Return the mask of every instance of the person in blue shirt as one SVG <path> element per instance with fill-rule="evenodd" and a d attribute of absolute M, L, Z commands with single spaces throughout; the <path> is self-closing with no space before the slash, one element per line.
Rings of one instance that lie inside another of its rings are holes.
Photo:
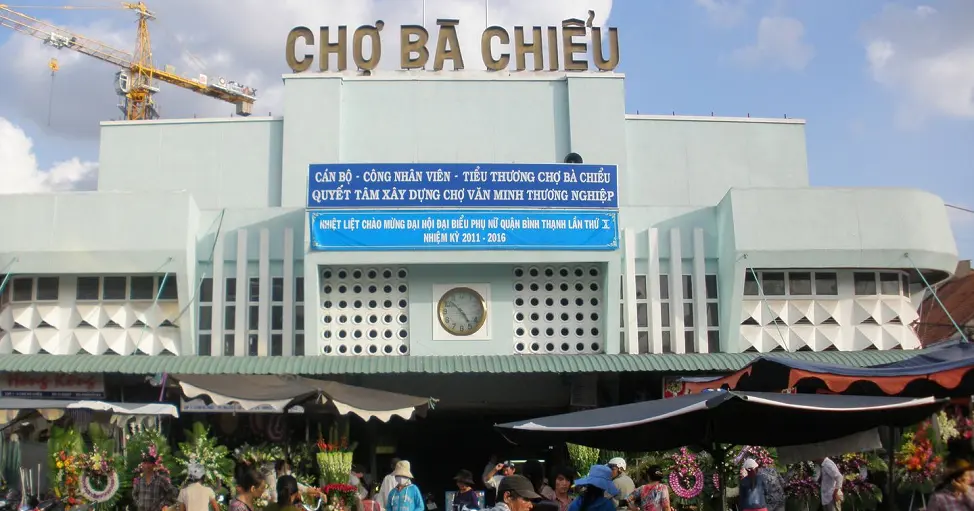
<path fill-rule="evenodd" d="M 390 491 L 386 505 L 386 511 L 424 511 L 424 499 L 419 489 L 413 482 L 414 478 L 408 461 L 403 460 L 397 463 L 392 474 L 396 481 L 396 487 Z"/>
<path fill-rule="evenodd" d="M 615 511 L 616 506 L 611 497 L 617 496 L 619 492 L 612 480 L 612 470 L 606 465 L 593 465 L 587 476 L 575 481 L 575 487 L 582 492 L 580 496 L 574 500 L 567 511 Z"/>
<path fill-rule="evenodd" d="M 745 459 L 742 469 L 742 477 L 739 487 L 739 509 L 742 511 L 767 511 L 766 494 L 766 480 L 758 475 L 758 463 L 753 459 Z"/>

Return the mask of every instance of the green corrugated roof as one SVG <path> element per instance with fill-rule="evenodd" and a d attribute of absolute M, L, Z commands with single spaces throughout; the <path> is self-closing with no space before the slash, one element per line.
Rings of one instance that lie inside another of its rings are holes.
<path fill-rule="evenodd" d="M 360 357 L 319 356 L 303 357 L 220 357 L 198 356 L 20 355 L 0 355 L 0 372 L 46 372 L 144 374 L 290 374 L 313 375 L 346 374 L 410 374 L 501 373 L 525 373 L 708 372 L 730 372 L 740 369 L 758 355 L 750 353 L 718 353 L 714 354 L 572 355 L 540 355 Z M 775 353 L 770 355 L 819 362 L 841 364 L 859 367 L 894 362 L 915 356 L 918 352 L 905 350 L 883 351 L 872 350 L 857 352 L 821 352 Z"/>

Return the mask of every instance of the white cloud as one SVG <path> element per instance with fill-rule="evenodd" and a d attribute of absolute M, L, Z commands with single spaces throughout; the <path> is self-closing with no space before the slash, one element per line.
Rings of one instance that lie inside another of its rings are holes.
<path fill-rule="evenodd" d="M 78 189 L 90 189 L 94 187 L 97 173 L 97 164 L 93 162 L 83 162 L 76 158 L 54 164 L 49 170 L 39 168 L 32 141 L 24 131 L 0 116 L 0 194 L 17 193 L 30 193 Z"/>
<path fill-rule="evenodd" d="M 382 33 L 382 68 L 398 68 L 399 24 L 423 24 L 423 0 L 285 0 L 269 3 L 265 0 L 158 0 L 149 6 L 156 9 L 157 21 L 150 22 L 155 67 L 173 64 L 179 74 L 192 77 L 204 72 L 211 78 L 222 76 L 257 88 L 259 99 L 253 110 L 256 115 L 281 114 L 283 99 L 281 74 L 290 72 L 285 63 L 284 44 L 290 28 L 348 25 L 350 38 L 353 28 L 382 19 L 387 26 Z M 99 121 L 120 117 L 113 85 L 114 66 L 65 50 L 59 52 L 30 37 L 14 34 L 0 48 L 0 76 L 16 76 L 17 80 L 0 80 L 0 114 L 10 109 L 42 126 L 46 124 L 51 77 L 46 65 L 49 58 L 56 55 L 62 65 L 54 83 L 54 109 L 51 130 L 70 137 L 97 137 Z M 489 23 L 509 27 L 516 25 L 558 25 L 565 18 L 586 18 L 590 8 L 596 11 L 595 24 L 604 24 L 610 13 L 613 0 L 489 0 Z M 426 0 L 426 25 L 434 42 L 437 17 L 462 20 L 459 29 L 466 68 L 480 67 L 480 35 L 485 27 L 485 0 Z M 230 116 L 234 107 L 163 83 L 155 99 L 164 118 Z M 124 49 L 134 48 L 133 13 L 121 11 L 92 20 L 74 13 L 70 30 Z"/>
<path fill-rule="evenodd" d="M 867 66 L 873 79 L 892 92 L 897 103 L 899 120 L 914 125 L 931 116 L 963 118 L 974 118 L 974 31 L 969 30 L 974 24 L 974 2 L 967 0 L 946 0 L 937 4 L 937 8 L 924 5 L 913 8 L 892 4 L 886 6 L 880 14 L 865 26 L 863 32 Z"/>
<path fill-rule="evenodd" d="M 750 0 L 695 0 L 697 5 L 705 9 L 711 22 L 723 27 L 732 27 L 737 25 L 743 21 L 746 17 L 748 4 L 750 4 Z"/>
<path fill-rule="evenodd" d="M 814 48 L 804 40 L 805 30 L 803 23 L 797 19 L 781 16 L 765 16 L 759 22 L 755 44 L 734 50 L 733 59 L 745 66 L 756 66 L 763 65 L 795 71 L 803 70 L 814 56 Z"/>

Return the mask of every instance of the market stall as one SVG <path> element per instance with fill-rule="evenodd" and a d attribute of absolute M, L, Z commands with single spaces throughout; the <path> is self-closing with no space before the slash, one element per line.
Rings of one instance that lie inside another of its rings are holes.
<path fill-rule="evenodd" d="M 772 458 L 765 447 L 795 446 L 844 438 L 885 425 L 904 427 L 922 422 L 946 407 L 947 400 L 931 398 L 896 398 L 892 397 L 756 393 L 717 390 L 673 398 L 577 412 L 498 425 L 499 431 L 512 442 L 547 444 L 565 442 L 594 448 L 628 452 L 673 451 L 662 460 L 674 468 L 674 494 L 686 501 L 699 497 L 706 490 L 716 495 L 718 505 L 726 510 L 728 486 L 745 456 L 768 462 Z M 857 471 L 868 463 L 865 454 L 853 453 L 848 459 L 849 467 L 857 467 L 855 475 L 848 483 L 856 496 L 863 495 L 858 509 L 875 508 L 877 487 Z M 791 469 L 802 473 L 788 477 L 794 494 L 810 498 L 814 494 L 804 485 L 811 476 L 810 467 L 799 464 Z M 703 465 L 709 465 L 713 477 L 704 477 Z"/>

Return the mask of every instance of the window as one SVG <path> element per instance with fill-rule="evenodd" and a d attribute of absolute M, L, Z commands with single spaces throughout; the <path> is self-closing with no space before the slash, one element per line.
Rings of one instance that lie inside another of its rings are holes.
<path fill-rule="evenodd" d="M 304 287 L 304 277 L 297 277 L 295 280 L 295 304 L 294 311 L 295 315 L 294 326 L 295 335 L 294 336 L 294 345 L 293 354 L 296 356 L 305 356 L 305 335 L 304 300 L 305 296 Z"/>
<path fill-rule="evenodd" d="M 103 282 L 103 291 L 102 300 L 126 300 L 127 277 L 120 277 L 114 276 L 112 277 L 104 277 Z"/>
<path fill-rule="evenodd" d="M 800 296 L 805 295 L 813 295 L 812 288 L 811 272 L 789 272 L 788 276 L 789 290 L 789 295 L 796 295 Z"/>
<path fill-rule="evenodd" d="M 856 272 L 854 275 L 854 289 L 855 295 L 876 295 L 877 291 L 876 274 L 873 272 Z"/>
<path fill-rule="evenodd" d="M 707 289 L 706 298 L 706 323 L 707 333 L 708 353 L 715 353 L 720 351 L 719 342 L 719 295 L 717 286 L 718 282 L 716 275 L 706 275 L 706 285 Z"/>
<path fill-rule="evenodd" d="M 683 304 L 683 318 L 684 328 L 683 337 L 685 353 L 697 353 L 698 351 L 695 341 L 695 314 L 693 298 L 693 289 L 694 279 L 692 275 L 682 275 Z"/>
<path fill-rule="evenodd" d="M 659 288 L 661 303 L 661 319 L 662 353 L 674 353 L 673 335 L 670 314 L 671 316 L 669 285 L 669 275 L 660 275 Z"/>
<path fill-rule="evenodd" d="M 706 275 L 705 278 L 706 294 L 706 298 L 709 300 L 713 299 L 714 300 L 718 299 L 717 282 L 717 275 Z"/>
<path fill-rule="evenodd" d="M 836 273 L 828 272 L 815 272 L 815 294 L 820 295 L 833 296 L 838 294 L 837 275 Z"/>
<path fill-rule="evenodd" d="M 236 356 L 235 342 L 236 334 L 235 330 L 236 320 L 235 316 L 236 308 L 236 278 L 230 277 L 225 279 L 224 319 L 224 329 L 223 356 Z"/>
<path fill-rule="evenodd" d="M 38 277 L 37 282 L 37 301 L 57 301 L 59 298 L 59 285 L 60 281 L 59 277 Z"/>
<path fill-rule="evenodd" d="M 761 282 L 765 296 L 780 296 L 785 295 L 785 274 L 782 272 L 762 272 L 761 277 Z"/>
<path fill-rule="evenodd" d="M 213 283 L 211 278 L 207 277 L 202 280 L 199 287 L 198 340 L 197 353 L 201 356 L 208 356 L 212 354 L 212 336 L 211 332 L 213 323 L 212 294 Z"/>
<path fill-rule="evenodd" d="M 757 296 L 761 293 L 759 287 L 755 278 L 755 273 L 751 269 L 746 270 L 744 286 L 744 296 Z"/>
<path fill-rule="evenodd" d="M 901 295 L 900 286 L 900 276 L 896 273 L 879 273 L 880 289 L 880 293 L 884 295 Z"/>
<path fill-rule="evenodd" d="M 11 301 L 16 302 L 57 301 L 59 298 L 59 277 L 11 277 L 6 282 L 6 286 L 3 291 L 3 303 Z M 6 276 L 0 275 L 0 282 L 1 284 Z"/>
<path fill-rule="evenodd" d="M 12 285 L 12 301 L 17 302 L 29 302 L 33 300 L 33 290 L 34 278 L 25 277 L 20 277 L 18 278 L 13 278 L 11 283 Z"/>
<path fill-rule="evenodd" d="M 279 356 L 283 355 L 283 344 L 284 294 L 284 281 L 283 277 L 272 277 L 271 282 L 270 331 L 270 341 L 269 354 L 272 356 Z"/>
<path fill-rule="evenodd" d="M 177 280 L 174 275 L 170 275 L 167 276 L 157 277 L 158 289 L 158 296 L 159 300 L 178 300 L 177 287 Z"/>
<path fill-rule="evenodd" d="M 649 318 L 648 280 L 646 275 L 636 275 L 634 280 L 635 282 L 635 297 L 636 319 L 637 351 L 640 353 L 648 353 L 653 350 L 649 344 Z M 625 302 L 624 295 L 620 301 L 620 341 L 625 344 L 624 332 L 625 324 Z M 624 294 L 624 281 L 620 292 Z M 621 281 L 625 277 L 619 277 Z"/>
<path fill-rule="evenodd" d="M 155 297 L 154 293 L 155 283 L 155 279 L 151 276 L 133 276 L 131 279 L 129 298 L 132 300 L 153 300 Z"/>
<path fill-rule="evenodd" d="M 904 274 L 901 277 L 901 284 L 902 294 L 905 296 L 910 296 L 910 280 L 908 275 Z"/>
<path fill-rule="evenodd" d="M 77 291 L 76 296 L 78 301 L 95 301 L 99 300 L 101 293 L 101 279 L 98 277 L 77 277 Z"/>

